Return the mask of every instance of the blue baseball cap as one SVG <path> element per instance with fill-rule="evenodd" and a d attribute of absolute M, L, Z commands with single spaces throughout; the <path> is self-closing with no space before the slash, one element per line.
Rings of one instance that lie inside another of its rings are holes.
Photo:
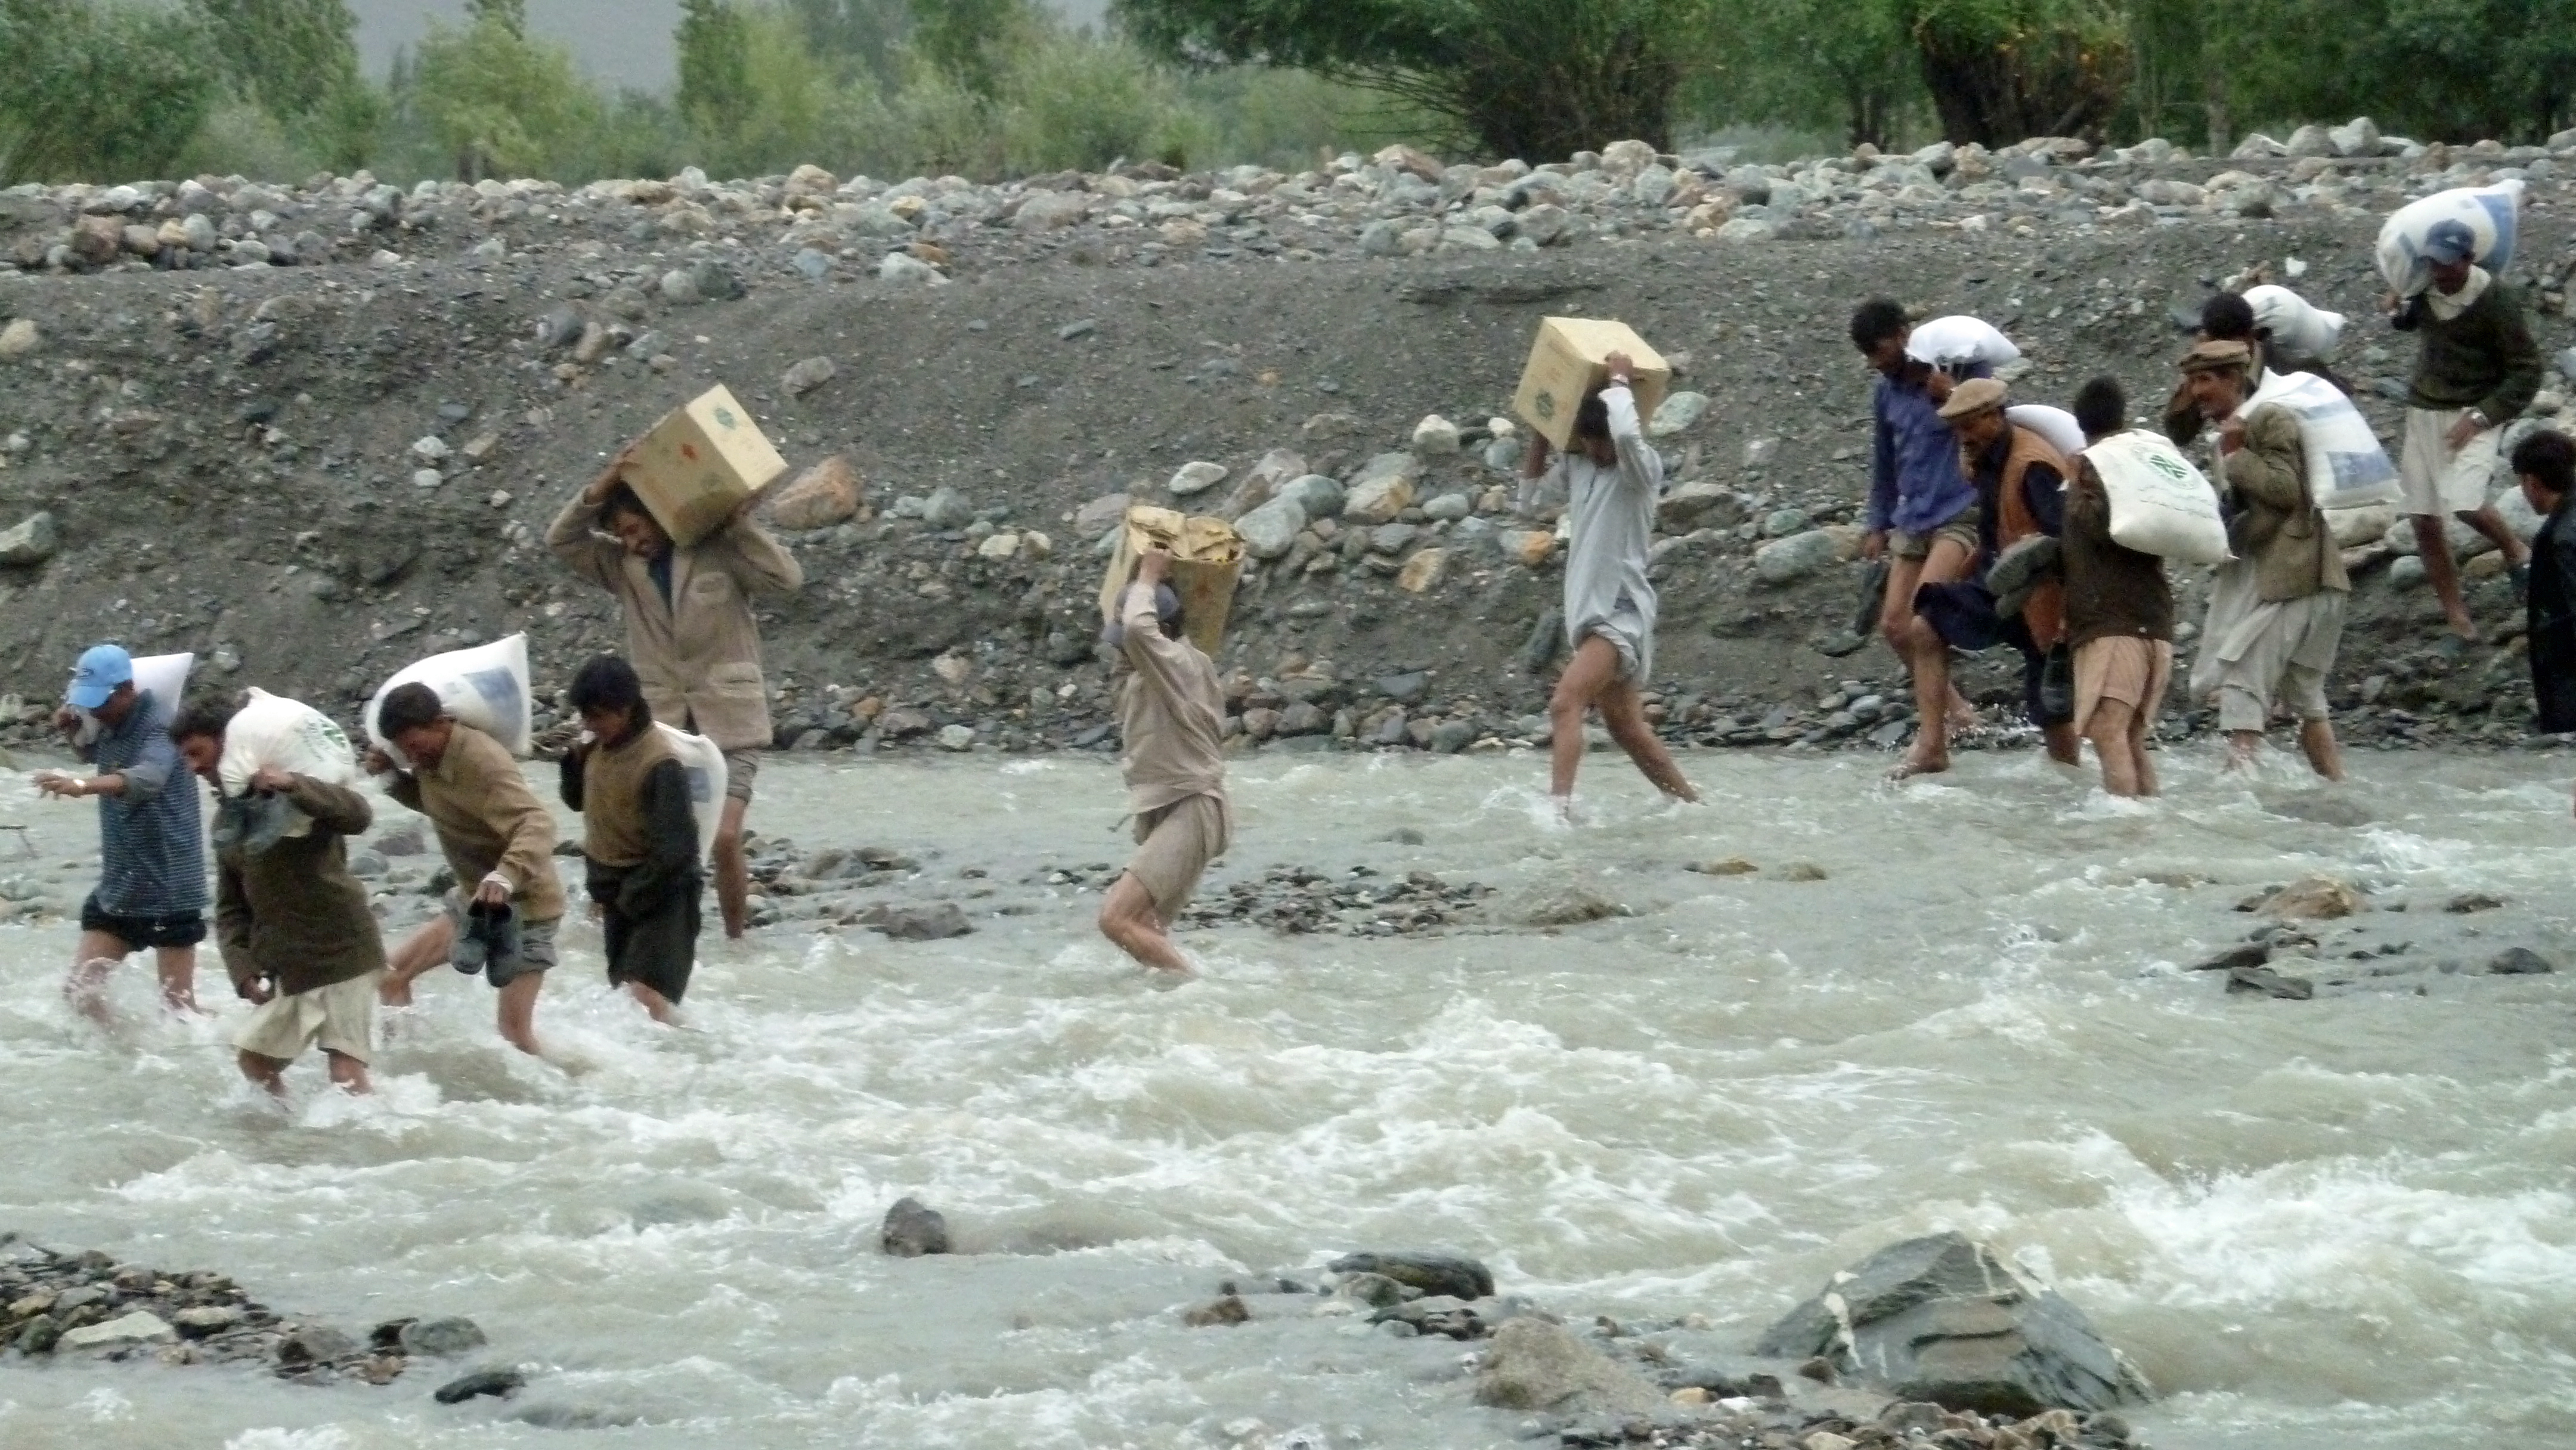
<path fill-rule="evenodd" d="M 2435 262 L 2453 264 L 2472 260 L 2476 254 L 2476 243 L 2473 231 L 2464 223 L 2455 219 L 2443 219 L 2428 228 L 2422 246 L 2422 255 Z"/>
<path fill-rule="evenodd" d="M 82 709 L 95 709 L 104 704 L 117 687 L 132 682 L 134 677 L 131 658 L 127 650 L 113 644 L 100 644 L 91 647 L 80 656 L 67 695 L 68 703 Z"/>

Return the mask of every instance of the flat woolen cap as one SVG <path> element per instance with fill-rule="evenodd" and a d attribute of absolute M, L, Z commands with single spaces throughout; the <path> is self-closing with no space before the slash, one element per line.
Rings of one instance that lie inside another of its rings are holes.
<path fill-rule="evenodd" d="M 1938 416 L 1944 420 L 1956 420 L 2005 406 L 2008 396 L 2008 388 L 2002 381 L 1980 377 L 1959 383 L 1938 411 Z"/>
<path fill-rule="evenodd" d="M 2178 366 L 2185 374 L 2230 369 L 2244 370 L 2251 367 L 2252 351 L 2243 341 L 2212 341 L 2199 342 L 2179 360 Z"/>

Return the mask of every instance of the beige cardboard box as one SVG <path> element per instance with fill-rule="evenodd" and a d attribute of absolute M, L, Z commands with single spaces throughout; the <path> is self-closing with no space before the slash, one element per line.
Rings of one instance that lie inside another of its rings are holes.
<path fill-rule="evenodd" d="M 678 546 L 692 545 L 732 516 L 742 503 L 786 472 L 787 464 L 727 388 L 719 385 L 661 420 L 641 441 L 636 460 L 622 475 Z"/>
<path fill-rule="evenodd" d="M 1174 555 L 1170 581 L 1181 597 L 1186 634 L 1201 651 L 1213 657 L 1221 643 L 1242 566 L 1243 545 L 1230 524 L 1212 517 L 1186 517 L 1177 511 L 1142 505 L 1128 509 L 1119 545 L 1112 558 L 1100 594 L 1100 607 L 1106 617 L 1134 575 L 1140 556 L 1151 547 L 1162 547 Z"/>
<path fill-rule="evenodd" d="M 1601 361 L 1613 352 L 1626 352 L 1634 364 L 1633 386 L 1641 422 L 1650 421 L 1668 389 L 1671 373 L 1664 359 L 1622 322 L 1549 316 L 1543 320 L 1513 404 L 1517 415 L 1561 451 L 1568 445 L 1577 411 L 1585 395 L 1608 377 Z"/>

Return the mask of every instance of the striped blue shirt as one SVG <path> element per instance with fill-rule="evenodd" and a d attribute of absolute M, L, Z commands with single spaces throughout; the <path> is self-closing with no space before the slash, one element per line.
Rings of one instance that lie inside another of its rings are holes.
<path fill-rule="evenodd" d="M 102 873 L 96 896 L 100 910 L 110 916 L 140 919 L 184 918 L 202 915 L 208 901 L 199 790 L 168 735 L 169 712 L 150 694 L 139 694 L 121 726 L 103 728 L 89 756 L 101 774 L 122 774 L 123 794 L 99 796 Z"/>

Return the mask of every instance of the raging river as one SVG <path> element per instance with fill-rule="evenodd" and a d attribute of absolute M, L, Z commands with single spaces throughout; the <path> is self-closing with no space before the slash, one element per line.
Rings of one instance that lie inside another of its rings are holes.
<path fill-rule="evenodd" d="M 1591 820 L 1565 830 L 1537 812 L 1533 758 L 1260 757 L 1235 767 L 1240 843 L 1204 894 L 1278 865 L 1436 874 L 1512 892 L 1575 875 L 1633 913 L 1556 931 L 1506 924 L 1379 939 L 1222 927 L 1183 934 L 1204 975 L 1158 988 L 1089 930 L 1098 899 L 1048 870 L 1120 859 L 1116 776 L 1100 758 L 772 765 L 753 826 L 804 845 L 892 845 L 921 863 L 889 896 L 965 905 L 978 931 L 927 945 L 789 922 L 704 946 L 685 1031 L 660 1030 L 601 984 L 596 928 L 574 924 L 538 1017 L 555 1062 L 519 1058 L 493 1036 L 488 988 L 442 970 L 390 1029 L 370 1101 L 325 1092 L 310 1057 L 282 1114 L 237 1080 L 223 1036 L 239 1015 L 210 948 L 199 978 L 213 1021 L 160 1019 L 141 961 L 119 972 L 116 1033 L 81 1024 L 57 995 L 75 933 L 60 917 L 0 926 L 0 1226 L 47 1245 L 233 1275 L 263 1302 L 351 1327 L 402 1314 L 468 1314 L 532 1377 L 519 1398 L 437 1406 L 428 1369 L 389 1385 L 292 1386 L 253 1368 L 0 1356 L 0 1444 L 15 1449 L 397 1450 L 424 1447 L 1473 1447 L 1514 1445 L 1527 1417 L 1470 1404 L 1460 1343 L 1386 1340 L 1349 1320 L 1272 1315 L 1235 1328 L 1184 1328 L 1178 1312 L 1236 1275 L 1305 1270 L 1349 1248 L 1453 1247 L 1570 1321 L 1705 1319 L 1741 1344 L 1841 1267 L 1900 1236 L 1959 1227 L 2057 1283 L 2164 1395 L 2134 1421 L 2163 1450 L 2576 1445 L 2576 975 L 2486 976 L 2487 957 L 2515 944 L 2576 964 L 2576 841 L 2564 755 L 2358 755 L 2349 787 L 2316 787 L 2278 761 L 2249 786 L 2192 746 L 2165 752 L 2166 799 L 2118 805 L 2031 755 L 1967 755 L 1953 777 L 1890 790 L 1877 757 L 1686 756 L 1707 805 L 1664 809 L 1614 755 L 1587 765 Z M 2240 898 L 2316 870 L 2363 886 L 2374 909 L 2321 927 L 2315 1001 L 2234 996 L 2190 965 L 2246 935 Z M 94 870 L 95 816 L 1 777 L 0 870 L 76 904 Z M 959 1253 L 904 1261 L 875 1251 L 879 1217 L 906 1193 L 947 1213 Z M 1683 869 L 1733 855 L 1763 869 L 1732 877 Z M 2464 891 L 2505 901 L 2474 917 L 2442 910 Z"/>

